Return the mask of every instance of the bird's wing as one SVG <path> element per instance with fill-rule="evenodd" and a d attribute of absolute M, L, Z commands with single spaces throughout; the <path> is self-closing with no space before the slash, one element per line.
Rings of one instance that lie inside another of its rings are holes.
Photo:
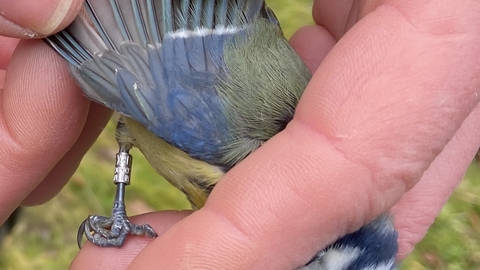
<path fill-rule="evenodd" d="M 272 11 L 266 7 L 263 0 L 86 0 L 84 9 L 79 16 L 66 30 L 47 38 L 48 43 L 64 57 L 70 64 L 72 72 L 88 97 L 127 116 L 134 118 L 163 139 L 193 156 L 208 161 L 215 162 L 228 134 L 220 98 L 215 87 L 226 71 L 224 59 L 224 46 L 244 31 L 248 31 L 248 26 L 257 18 L 264 18 L 274 24 L 279 24 Z"/>

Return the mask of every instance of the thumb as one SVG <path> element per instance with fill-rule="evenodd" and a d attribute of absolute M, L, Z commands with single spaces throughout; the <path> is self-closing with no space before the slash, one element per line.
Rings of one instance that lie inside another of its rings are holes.
<path fill-rule="evenodd" d="M 43 37 L 64 28 L 73 20 L 80 10 L 83 0 L 37 0 L 33 1 L 29 0 L 0 0 L 0 35 L 21 38 L 34 38 Z"/>

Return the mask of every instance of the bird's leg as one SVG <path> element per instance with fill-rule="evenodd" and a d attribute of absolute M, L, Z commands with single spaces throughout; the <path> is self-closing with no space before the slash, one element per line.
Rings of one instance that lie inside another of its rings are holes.
<path fill-rule="evenodd" d="M 132 156 L 128 153 L 133 146 L 133 139 L 129 136 L 125 126 L 120 120 L 117 125 L 116 136 L 119 147 L 119 151 L 116 156 L 116 161 L 114 179 L 114 183 L 117 185 L 115 198 L 111 217 L 97 216 L 89 216 L 80 226 L 77 237 L 77 243 L 81 248 L 81 242 L 84 233 L 88 241 L 98 246 L 107 247 L 121 247 L 123 244 L 128 234 L 135 235 L 145 235 L 151 238 L 158 237 L 154 230 L 148 224 L 139 225 L 130 223 L 126 213 L 126 208 L 124 203 L 125 187 L 130 184 L 130 180 L 132 161 Z"/>

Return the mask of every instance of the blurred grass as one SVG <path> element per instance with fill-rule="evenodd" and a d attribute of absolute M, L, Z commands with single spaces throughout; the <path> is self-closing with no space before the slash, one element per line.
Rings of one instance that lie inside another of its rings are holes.
<path fill-rule="evenodd" d="M 451 270 L 465 270 L 469 269 L 476 270 L 480 270 L 480 166 L 477 160 L 470 167 L 463 180 L 445 206 L 433 225 L 429 230 L 426 236 L 416 247 L 414 252 L 405 260 L 403 269 L 422 270 L 426 269 Z"/>
<path fill-rule="evenodd" d="M 76 232 L 80 223 L 87 215 L 92 213 L 109 215 L 111 209 L 115 186 L 111 183 L 116 146 L 114 139 L 115 122 L 110 122 L 96 143 L 84 158 L 78 170 L 59 195 L 44 205 L 25 209 L 11 236 L 7 237 L 0 248 L 0 269 L 66 269 L 78 251 L 76 244 Z M 480 167 L 474 163 L 466 175 L 465 180 L 456 191 L 424 239 L 417 247 L 414 253 L 404 262 L 402 269 L 480 269 L 480 184 Z M 172 209 L 185 209 L 190 207 L 182 194 L 157 175 L 138 151 L 133 151 L 134 159 L 132 185 L 128 187 L 126 197 L 128 214 L 135 215 L 153 210 Z M 286 36 L 290 36 L 300 26 L 312 23 L 310 12 L 312 0 L 267 0 L 271 8 L 276 12 Z"/>

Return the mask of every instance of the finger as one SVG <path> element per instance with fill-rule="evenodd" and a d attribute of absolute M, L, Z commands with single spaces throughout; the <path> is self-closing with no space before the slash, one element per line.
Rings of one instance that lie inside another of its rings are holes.
<path fill-rule="evenodd" d="M 66 27 L 76 17 L 84 0 L 38 0 L 34 1 L 26 0 L 0 0 L 0 35 L 21 38 L 25 38 L 42 37 L 53 33 L 58 30 Z"/>
<path fill-rule="evenodd" d="M 1 91 L 4 87 L 5 77 L 6 73 L 6 69 L 10 60 L 10 58 L 18 42 L 18 39 L 11 38 L 5 37 L 0 36 L 0 89 Z"/>
<path fill-rule="evenodd" d="M 0 159 L 0 166 L 2 173 L 0 180 L 0 210 L 0 224 L 36 186 L 40 183 L 74 143 L 82 130 L 86 119 L 89 104 L 68 74 L 69 72 L 63 60 L 40 40 L 20 42 L 11 59 L 0 102 L 2 111 L 0 115 L 0 136 L 2 157 L 7 157 Z"/>
<path fill-rule="evenodd" d="M 361 18 L 359 12 L 362 3 L 367 3 L 372 1 L 360 1 L 342 0 L 338 1 L 316 0 L 313 5 L 313 11 L 312 13 L 315 23 L 324 27 L 338 40 Z M 367 11 L 370 12 L 371 8 Z"/>
<path fill-rule="evenodd" d="M 184 219 L 156 239 L 141 252 L 132 263 L 131 268 L 154 268 L 158 261 L 167 269 L 201 268 L 207 265 L 214 269 L 290 269 L 307 262 L 314 253 L 340 236 L 355 230 L 395 204 L 405 192 L 415 184 L 459 128 L 461 124 L 478 102 L 480 86 L 478 80 L 480 50 L 477 45 L 480 41 L 478 14 L 480 7 L 474 2 L 451 3 L 451 1 L 416 1 L 416 8 L 400 10 L 389 6 L 381 7 L 356 25 L 336 45 L 318 68 L 298 105 L 295 117 L 285 130 L 273 138 L 228 173 L 216 187 L 204 208 Z"/>
<path fill-rule="evenodd" d="M 91 103 L 90 108 L 85 125 L 82 132 L 75 143 L 65 155 L 61 159 L 38 186 L 28 195 L 22 203 L 22 205 L 35 205 L 42 204 L 49 200 L 59 192 L 71 177 L 78 167 L 83 157 L 93 144 L 107 123 L 110 118 L 112 111 L 101 105 L 95 103 Z"/>
<path fill-rule="evenodd" d="M 467 168 L 470 164 L 480 145 L 480 108 L 478 105 L 465 121 L 455 135 L 442 152 L 435 160 L 424 174 L 420 182 L 411 190 L 405 194 L 392 210 L 395 220 L 395 225 L 399 232 L 399 258 L 403 259 L 412 251 L 415 245 L 422 239 L 429 228 L 457 185 L 461 180 Z"/>
<path fill-rule="evenodd" d="M 12 54 L 19 40 L 14 38 L 2 37 L 0 35 L 0 70 L 6 70 Z"/>
<path fill-rule="evenodd" d="M 313 73 L 318 67 L 328 53 L 333 47 L 335 45 L 336 41 L 330 33 L 324 28 L 320 26 L 315 25 L 313 26 L 307 26 L 300 29 L 291 37 L 290 42 L 293 47 L 305 63 L 311 72 Z"/>
<path fill-rule="evenodd" d="M 100 248 L 88 242 L 86 242 L 72 263 L 70 269 L 127 269 L 131 262 L 140 251 L 152 241 L 152 238 L 140 237 L 128 237 L 121 249 L 115 248 Z M 190 214 L 190 211 L 165 211 L 158 213 L 151 213 L 131 218 L 131 221 L 137 224 L 150 224 L 160 236 L 165 231 L 189 214 Z"/>

